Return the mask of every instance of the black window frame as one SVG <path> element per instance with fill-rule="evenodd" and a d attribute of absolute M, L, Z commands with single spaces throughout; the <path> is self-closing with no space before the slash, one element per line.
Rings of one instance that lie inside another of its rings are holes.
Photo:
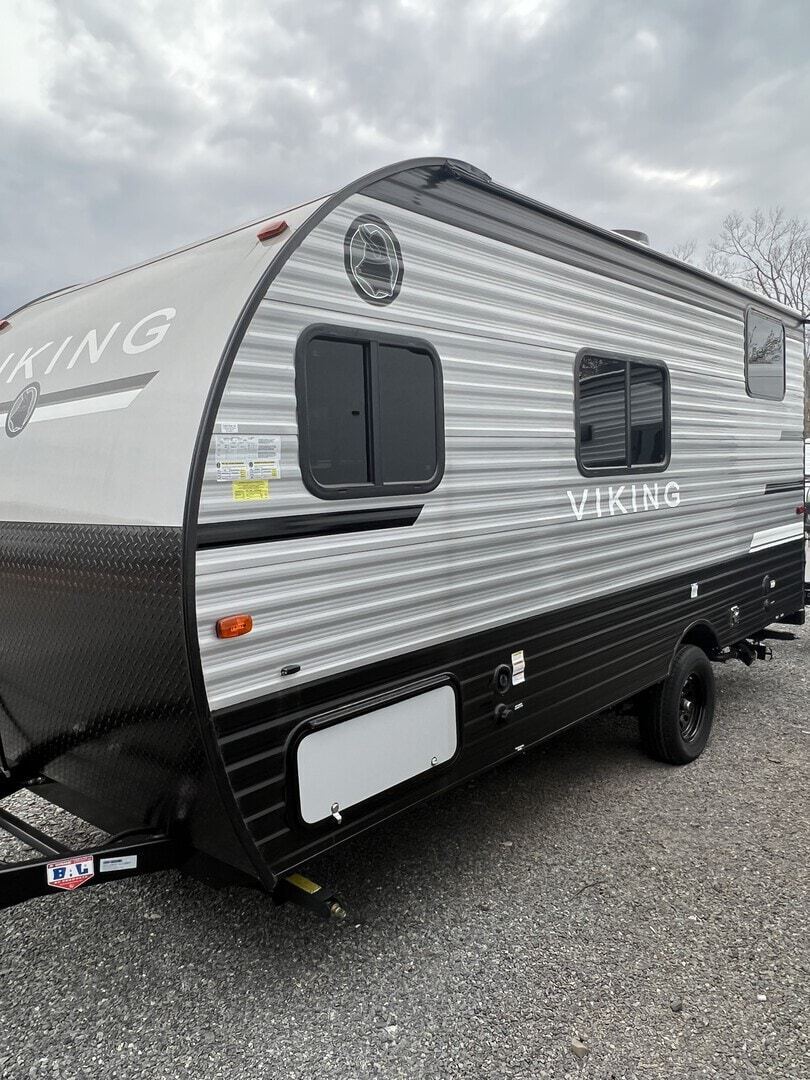
<path fill-rule="evenodd" d="M 295 379 L 299 466 L 303 482 L 310 493 L 321 499 L 332 500 L 423 494 L 435 489 L 443 478 L 445 467 L 445 443 L 443 377 L 440 357 L 432 344 L 422 338 L 330 324 L 313 324 L 300 333 L 295 350 Z M 371 372 L 371 390 L 368 403 L 370 426 L 369 464 L 373 477 L 371 482 L 346 485 L 323 485 L 315 477 L 311 468 L 307 401 L 306 362 L 309 345 L 315 338 L 367 345 Z M 381 448 L 375 433 L 376 413 L 379 409 L 379 398 L 374 370 L 377 360 L 377 350 L 380 344 L 420 351 L 430 358 L 433 370 L 434 385 L 436 446 L 436 467 L 432 476 L 425 481 L 388 483 L 381 482 Z"/>
<path fill-rule="evenodd" d="M 775 316 L 763 311 L 754 305 L 750 305 L 745 309 L 744 328 L 744 344 L 745 389 L 747 396 L 753 400 L 779 403 L 785 401 L 786 391 L 786 331 L 785 324 Z M 749 379 L 749 319 L 752 314 L 780 326 L 782 333 L 782 393 L 780 397 L 775 397 L 754 393 L 751 389 Z"/>
<path fill-rule="evenodd" d="M 574 367 L 574 403 L 575 451 L 578 470 L 584 476 L 628 475 L 665 472 L 671 463 L 671 385 L 668 365 L 663 361 L 601 349 L 583 348 L 576 355 Z M 664 392 L 663 409 L 665 455 L 661 463 L 614 466 L 590 466 L 584 463 L 581 456 L 581 425 L 580 372 L 583 362 L 589 358 L 611 360 L 625 364 L 625 455 L 628 462 L 632 451 L 631 426 L 631 390 L 630 379 L 631 365 L 636 365 L 656 368 L 664 372 L 663 385 Z"/>

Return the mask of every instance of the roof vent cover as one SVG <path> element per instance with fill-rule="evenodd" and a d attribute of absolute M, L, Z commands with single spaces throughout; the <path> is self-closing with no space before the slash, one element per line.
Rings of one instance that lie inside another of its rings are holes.
<path fill-rule="evenodd" d="M 649 236 L 644 232 L 635 230 L 621 229 L 613 229 L 614 232 L 619 235 L 630 239 L 647 246 L 650 246 Z"/>
<path fill-rule="evenodd" d="M 485 172 L 470 164 L 459 159 L 447 159 L 445 165 L 448 171 L 452 174 L 472 179 L 485 184 L 491 184 L 492 180 L 491 176 Z"/>

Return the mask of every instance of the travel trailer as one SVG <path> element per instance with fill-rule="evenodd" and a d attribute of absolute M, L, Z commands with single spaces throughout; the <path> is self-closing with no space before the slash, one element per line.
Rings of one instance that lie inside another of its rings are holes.
<path fill-rule="evenodd" d="M 706 747 L 714 713 L 713 662 L 764 657 L 771 641 L 804 620 L 803 321 L 797 313 L 653 250 L 506 189 L 463 162 L 430 157 L 380 169 L 334 194 L 108 278 L 46 296 L 9 315 L 0 325 L 3 444 L 0 634 L 0 728 L 4 795 L 26 787 L 111 834 L 101 845 L 71 852 L 5 810 L 0 823 L 43 855 L 0 871 L 3 904 L 173 865 L 223 867 L 273 893 L 319 891 L 294 872 L 319 853 L 613 705 L 635 699 L 645 748 L 665 762 L 688 764 Z"/>

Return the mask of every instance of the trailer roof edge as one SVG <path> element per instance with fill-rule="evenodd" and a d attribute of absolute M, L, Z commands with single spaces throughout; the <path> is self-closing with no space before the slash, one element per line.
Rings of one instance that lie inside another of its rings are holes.
<path fill-rule="evenodd" d="M 619 247 L 632 250 L 642 257 L 676 268 L 725 288 L 734 293 L 777 308 L 802 323 L 810 323 L 810 313 L 804 313 L 763 294 L 756 292 L 702 268 L 686 262 L 653 247 L 645 245 L 612 230 L 595 224 L 566 211 L 560 210 L 523 193 L 507 187 L 494 181 L 483 171 L 463 162 L 444 158 L 444 163 L 456 178 L 472 185 L 484 188 L 505 199 L 608 241 Z M 427 162 L 402 162 L 402 169 L 424 167 Z"/>
<path fill-rule="evenodd" d="M 684 271 L 694 276 L 725 288 L 736 294 L 772 306 L 804 325 L 810 322 L 810 313 L 803 312 L 659 250 L 642 244 L 605 227 L 597 225 L 496 182 L 486 172 L 463 160 L 444 156 L 428 156 L 403 160 L 384 166 L 365 174 L 328 195 L 314 198 L 172 250 L 95 279 L 50 291 L 23 304 L 7 314 L 7 319 L 48 299 L 75 292 L 148 266 L 250 228 L 268 219 L 313 203 L 321 204 L 312 214 L 318 217 L 318 211 L 328 207 L 327 212 L 351 195 L 359 193 L 377 181 L 419 168 L 445 168 L 455 179 L 486 189 L 511 202 L 598 237 L 626 250 L 632 250 L 641 257 Z"/>
<path fill-rule="evenodd" d="M 84 282 L 79 282 L 47 292 L 24 303 L 6 315 L 9 319 L 25 310 L 49 299 L 78 292 L 84 289 L 122 276 L 196 249 L 246 230 L 254 229 L 258 225 L 273 218 L 280 217 L 311 204 L 330 199 L 332 195 L 326 194 L 270 213 L 202 239 L 191 242 L 141 261 Z"/>

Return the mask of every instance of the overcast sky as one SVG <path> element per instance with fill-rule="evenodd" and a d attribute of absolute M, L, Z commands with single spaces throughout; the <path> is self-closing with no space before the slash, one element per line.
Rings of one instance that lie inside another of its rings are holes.
<path fill-rule="evenodd" d="M 326 0 L 133 0 L 0 0 L 3 58 L 0 68 L 0 314 L 47 290 L 92 277 L 329 191 L 379 165 L 420 154 L 445 154 L 470 161 L 501 182 L 604 226 L 644 229 L 661 249 L 688 238 L 707 240 L 730 209 L 776 204 L 810 218 L 810 4 L 805 0 L 468 0 L 389 0 L 385 3 Z"/>

